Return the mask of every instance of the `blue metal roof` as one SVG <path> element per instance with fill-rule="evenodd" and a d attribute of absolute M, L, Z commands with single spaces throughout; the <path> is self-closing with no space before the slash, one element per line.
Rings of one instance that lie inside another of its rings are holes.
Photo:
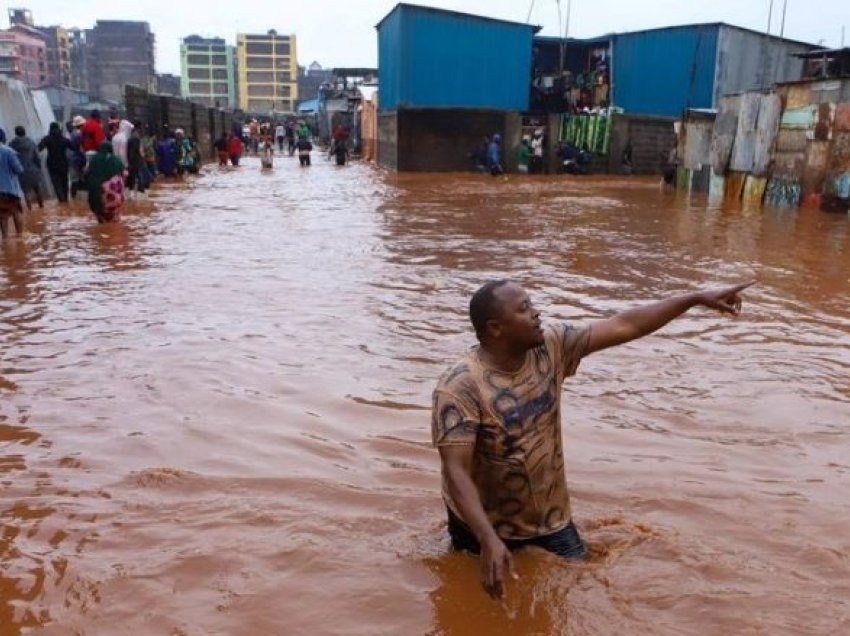
<path fill-rule="evenodd" d="M 531 70 L 532 39 L 537 27 L 529 25 L 400 3 L 378 24 L 380 109 L 386 111 L 406 107 L 417 108 L 474 108 L 525 111 L 528 107 Z"/>

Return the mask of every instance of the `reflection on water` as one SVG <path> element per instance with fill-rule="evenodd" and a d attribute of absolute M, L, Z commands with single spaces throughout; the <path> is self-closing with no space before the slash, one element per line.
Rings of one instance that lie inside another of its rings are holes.
<path fill-rule="evenodd" d="M 282 157 L 273 174 L 260 176 L 258 164 L 159 188 L 150 201 L 132 201 L 121 226 L 97 226 L 81 206 L 30 213 L 27 237 L 0 246 L 0 634 L 19 634 L 34 626 L 49 634 L 124 632 L 162 634 L 238 633 L 357 634 L 841 633 L 850 620 L 848 572 L 850 372 L 850 263 L 847 218 L 807 210 L 728 210 L 662 192 L 654 182 L 637 179 L 492 178 L 475 175 L 391 175 L 356 165 L 338 169 L 320 160 L 309 171 Z M 470 294 L 483 280 L 512 276 L 529 287 L 548 320 L 588 320 L 680 290 L 756 278 L 742 316 L 732 321 L 697 310 L 650 338 L 589 358 L 565 389 L 565 439 L 574 513 L 592 554 L 584 565 L 566 564 L 536 549 L 516 555 L 521 578 L 498 604 L 480 590 L 476 558 L 447 552 L 436 452 L 429 447 L 429 395 L 438 376 L 472 341 L 465 310 Z"/>

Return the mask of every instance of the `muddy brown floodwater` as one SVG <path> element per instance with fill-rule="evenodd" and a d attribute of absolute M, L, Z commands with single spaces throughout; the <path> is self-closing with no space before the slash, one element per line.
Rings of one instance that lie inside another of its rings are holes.
<path fill-rule="evenodd" d="M 850 219 L 810 210 L 745 210 L 715 207 L 661 191 L 654 180 L 391 175 L 358 164 L 337 170 L 317 154 L 312 170 L 280 157 L 273 174 L 261 174 L 255 159 L 242 169 L 161 187 L 148 203 L 132 202 L 120 227 L 98 227 L 83 207 L 32 212 L 25 241 L 5 241 L 0 252 L 0 634 L 220 634 L 351 635 L 847 634 L 850 625 Z M 573 566 L 536 550 L 517 555 L 520 582 L 511 582 L 502 603 L 488 600 L 478 582 L 476 558 L 448 552 L 437 455 L 430 445 L 430 395 L 439 373 L 474 342 L 465 309 L 472 290 L 494 276 L 510 276 L 528 286 L 547 320 L 585 321 L 676 292 L 757 279 L 737 320 L 697 309 L 654 336 L 589 357 L 563 391 L 565 447 L 575 520 L 592 549 L 588 563 Z"/>

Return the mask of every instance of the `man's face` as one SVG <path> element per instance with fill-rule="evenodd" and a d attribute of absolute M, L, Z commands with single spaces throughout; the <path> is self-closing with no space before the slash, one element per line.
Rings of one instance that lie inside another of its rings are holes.
<path fill-rule="evenodd" d="M 491 320 L 490 329 L 493 337 L 502 340 L 519 349 L 527 350 L 543 344 L 544 338 L 540 320 L 540 313 L 533 305 L 529 296 L 523 288 L 515 283 L 508 283 L 495 290 L 494 294 L 500 305 L 501 310 L 497 318 Z"/>

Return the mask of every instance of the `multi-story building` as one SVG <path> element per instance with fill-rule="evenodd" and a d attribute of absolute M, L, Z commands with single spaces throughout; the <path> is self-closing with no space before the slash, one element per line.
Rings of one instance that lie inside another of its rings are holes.
<path fill-rule="evenodd" d="M 57 26 L 43 27 L 35 25 L 32 13 L 28 9 L 14 8 L 8 11 L 10 27 L 14 30 L 15 26 L 31 35 L 35 35 L 34 31 L 38 31 L 46 46 L 46 64 L 47 76 L 46 83 L 52 85 L 70 85 L 71 65 L 68 33 L 64 28 Z"/>
<path fill-rule="evenodd" d="M 47 47 L 40 33 L 31 27 L 17 25 L 6 31 L 0 31 L 0 74 L 19 79 L 32 88 L 38 88 L 48 83 L 47 62 Z"/>
<path fill-rule="evenodd" d="M 68 42 L 70 66 L 70 73 L 69 86 L 77 90 L 90 92 L 88 69 L 89 52 L 86 35 L 86 30 L 78 28 L 72 28 L 67 31 L 68 35 Z"/>
<path fill-rule="evenodd" d="M 148 22 L 98 20 L 94 28 L 87 32 L 89 87 L 90 92 L 98 99 L 123 103 L 125 85 L 132 85 L 151 91 L 156 90 L 156 78 L 154 56 L 154 47 L 155 39 Z"/>
<path fill-rule="evenodd" d="M 59 26 L 52 26 L 48 27 L 35 27 L 43 35 L 46 46 L 48 83 L 53 85 L 70 86 L 71 78 L 71 53 L 69 35 L 67 30 Z"/>
<path fill-rule="evenodd" d="M 232 108 L 237 107 L 235 81 L 234 48 L 221 38 L 204 38 L 194 34 L 181 40 L 180 52 L 181 62 L 181 87 L 183 96 L 194 102 L 201 103 L 211 107 Z"/>
<path fill-rule="evenodd" d="M 265 35 L 237 34 L 237 60 L 239 103 L 241 109 L 252 113 L 291 112 L 296 108 L 298 97 L 298 71 L 296 41 L 295 35 L 278 35 L 276 31 L 272 30 Z"/>
<path fill-rule="evenodd" d="M 314 61 L 310 66 L 305 69 L 299 66 L 298 87 L 298 97 L 300 101 L 315 99 L 318 95 L 319 89 L 323 84 L 335 82 L 335 77 L 332 69 L 324 69 L 319 63 Z"/>
<path fill-rule="evenodd" d="M 182 80 L 181 76 L 165 73 L 165 74 L 156 74 L 156 94 L 178 97 L 182 97 Z"/>
<path fill-rule="evenodd" d="M 11 8 L 8 10 L 9 26 L 24 26 L 35 27 L 32 13 L 28 9 L 18 8 Z"/>

